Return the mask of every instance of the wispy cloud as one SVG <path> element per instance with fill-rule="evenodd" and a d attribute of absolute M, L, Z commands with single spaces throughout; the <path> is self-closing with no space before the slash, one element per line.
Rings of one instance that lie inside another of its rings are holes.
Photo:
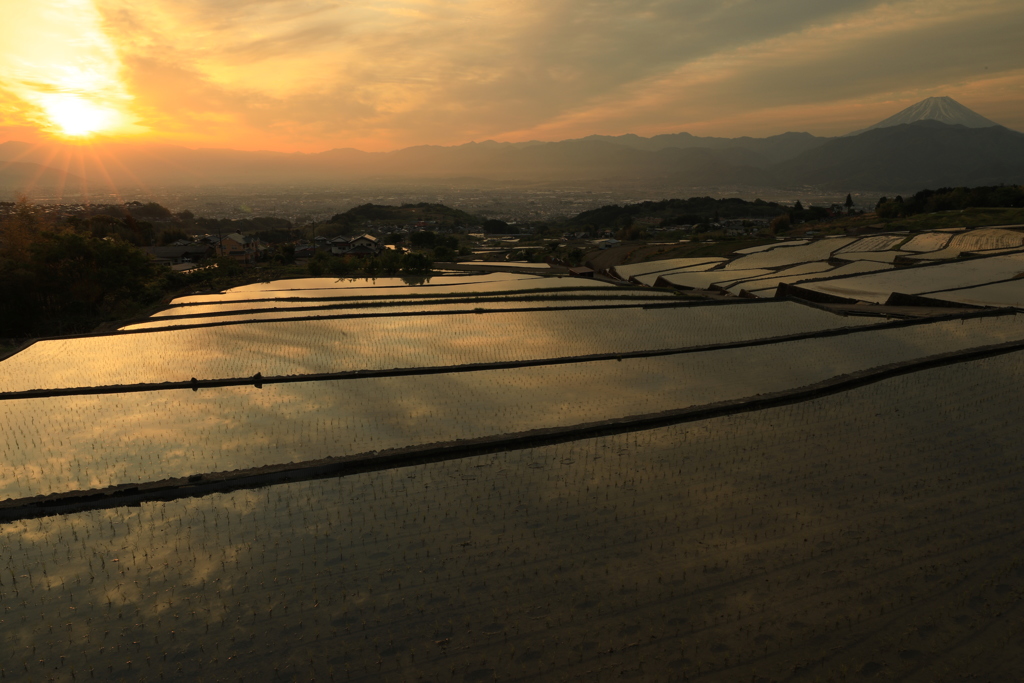
<path fill-rule="evenodd" d="M 582 128 L 630 129 L 649 133 L 681 128 L 692 132 L 765 134 L 809 127 L 820 133 L 842 133 L 895 112 L 894 107 L 905 106 L 928 95 L 961 93 L 968 83 L 988 81 L 995 74 L 1011 74 L 1024 65 L 1016 46 L 1024 26 L 1024 10 L 1004 2 L 959 3 L 915 0 L 894 5 L 881 5 L 853 17 L 840 15 L 833 22 L 808 26 L 797 31 L 684 62 L 666 74 L 625 84 L 520 135 L 557 136 Z M 971 103 L 989 100 L 998 90 L 975 87 Z M 1024 123 L 1020 114 L 1005 122 L 1009 125 Z M 1021 102 L 1019 90 L 1013 101 Z"/>
<path fill-rule="evenodd" d="M 1018 36 L 1024 34 L 1024 9 L 1017 0 L 523 0 L 505 3 L 477 0 L 154 0 L 92 0 L 103 19 L 102 32 L 120 67 L 118 77 L 134 100 L 129 109 L 158 136 L 186 144 L 314 150 L 345 146 L 382 150 L 419 143 L 453 144 L 475 139 L 548 139 L 602 133 L 690 131 L 721 135 L 768 134 L 796 128 L 835 134 L 870 123 L 921 96 L 971 91 L 967 105 L 999 101 L 1008 125 L 1022 127 L 1024 92 L 999 92 L 1024 65 Z"/>

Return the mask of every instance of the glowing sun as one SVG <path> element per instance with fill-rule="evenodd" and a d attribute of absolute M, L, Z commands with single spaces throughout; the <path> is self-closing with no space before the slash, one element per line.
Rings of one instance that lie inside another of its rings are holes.
<path fill-rule="evenodd" d="M 91 102 L 78 95 L 68 94 L 59 94 L 47 97 L 43 105 L 46 115 L 59 132 L 66 136 L 80 138 L 107 131 L 116 127 L 121 116 L 114 110 Z"/>

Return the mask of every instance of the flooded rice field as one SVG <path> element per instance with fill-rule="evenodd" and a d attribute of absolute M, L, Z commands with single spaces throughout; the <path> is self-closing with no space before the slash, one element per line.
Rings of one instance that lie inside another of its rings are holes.
<path fill-rule="evenodd" d="M 942 680 L 965 672 L 1005 681 L 1023 664 L 1016 635 L 1023 624 L 1020 504 L 1024 481 L 1015 428 L 1021 405 L 1001 384 L 1024 380 L 1020 353 L 913 374 L 807 403 L 664 428 L 338 478 L 7 523 L 2 534 L 5 618 L 0 626 L 0 665 L 9 677 L 37 680 L 200 678 L 402 680 L 422 678 L 465 681 L 552 678 L 598 680 L 790 680 L 795 670 L 810 680 L 869 674 L 908 680 Z"/>
<path fill-rule="evenodd" d="M 877 324 L 883 319 L 866 317 L 842 317 L 790 302 L 768 302 L 752 306 L 683 306 L 671 308 L 594 308 L 582 310 L 505 311 L 422 316 L 416 315 L 243 324 L 148 332 L 144 334 L 117 334 L 37 342 L 0 365 L 0 392 L 49 388 L 95 386 L 240 377 L 292 375 L 569 357 L 593 354 L 681 348 Z M 62 361 L 71 355 L 77 359 L 73 365 Z"/>
<path fill-rule="evenodd" d="M 233 324 L 39 341 L 0 363 L 0 392 L 117 385 L 79 395 L 0 396 L 0 676 L 17 680 L 406 680 L 771 681 L 881 678 L 920 681 L 960 679 L 1011 680 L 1024 665 L 1023 465 L 1019 456 L 1020 383 L 1024 380 L 1024 314 L 988 312 L 904 321 L 874 316 L 846 317 L 794 301 L 689 304 L 645 309 L 641 289 L 600 283 L 617 303 L 528 311 L 500 309 L 523 302 L 495 301 L 487 314 L 457 312 L 426 301 L 407 301 L 391 315 L 339 319 L 233 320 Z M 217 295 L 196 295 L 166 311 L 199 310 L 214 321 L 257 299 L 340 297 L 363 313 L 412 285 L 402 281 L 340 286 L 335 280 L 306 279 L 256 285 Z M 579 280 L 477 275 L 434 278 L 435 287 L 472 296 L 563 289 Z M 811 243 L 752 251 L 741 258 L 800 259 Z M 341 456 L 364 458 L 340 475 L 302 467 Z M 886 249 L 904 240 L 834 240 L 827 248 Z M 432 456 L 374 463 L 380 452 L 431 447 Z M 295 480 L 271 479 L 247 468 L 287 465 Z M 247 379 L 239 386 L 189 385 L 191 378 Z M 141 487 L 117 499 L 101 490 L 118 483 Z M 800 278 L 818 272 L 794 262 L 781 265 Z M 202 488 L 219 471 L 225 486 Z"/>

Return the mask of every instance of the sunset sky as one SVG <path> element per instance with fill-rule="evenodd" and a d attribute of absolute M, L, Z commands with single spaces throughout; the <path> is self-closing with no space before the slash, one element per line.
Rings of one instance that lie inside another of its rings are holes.
<path fill-rule="evenodd" d="M 990 119 L 1024 131 L 1024 2 L 1012 0 L 507 0 L 39 0 L 6 4 L 0 33 L 0 140 L 37 140 L 52 136 L 85 140 L 99 133 L 107 137 L 201 147 L 315 152 L 343 146 L 381 152 L 417 144 L 451 145 L 476 140 L 555 140 L 597 134 L 688 132 L 715 136 L 768 135 L 794 130 L 832 136 L 867 126 L 931 95 L 948 95 Z"/>

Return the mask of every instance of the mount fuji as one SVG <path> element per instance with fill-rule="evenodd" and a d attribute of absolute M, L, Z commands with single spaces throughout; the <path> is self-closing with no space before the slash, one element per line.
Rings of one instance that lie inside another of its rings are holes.
<path fill-rule="evenodd" d="M 863 129 L 848 134 L 848 136 L 858 135 L 867 131 L 885 128 L 927 120 L 933 120 L 949 125 L 961 125 L 968 128 L 987 128 L 999 125 L 947 96 L 940 97 L 930 97 L 917 103 L 882 121 Z"/>

